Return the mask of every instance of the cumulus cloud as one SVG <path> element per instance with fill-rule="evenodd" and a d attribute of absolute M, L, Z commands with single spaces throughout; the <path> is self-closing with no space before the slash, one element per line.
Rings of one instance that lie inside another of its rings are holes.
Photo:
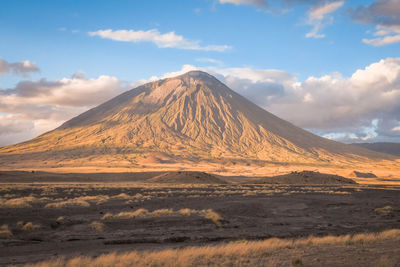
<path fill-rule="evenodd" d="M 371 4 L 367 6 L 361 6 L 355 9 L 351 9 L 350 11 L 354 20 L 360 23 L 366 24 L 370 24 L 375 26 L 376 30 L 373 34 L 375 38 L 367 38 L 363 39 L 364 43 L 375 46 L 381 46 L 395 43 L 400 42 L 400 4 L 398 0 L 377 0 Z"/>
<path fill-rule="evenodd" d="M 13 73 L 19 75 L 26 75 L 27 73 L 34 72 L 38 72 L 41 70 L 35 65 L 37 64 L 29 62 L 28 60 L 20 62 L 8 62 L 1 58 L 0 59 L 0 75 L 8 73 Z"/>
<path fill-rule="evenodd" d="M 180 71 L 166 73 L 160 77 L 155 77 L 133 83 L 124 82 L 112 76 L 100 76 L 96 78 L 87 78 L 83 73 L 76 73 L 72 77 L 54 81 L 44 79 L 36 81 L 22 81 L 12 89 L 0 90 L 0 146 L 26 140 L 56 127 L 66 120 L 125 91 L 148 81 L 180 75 L 192 70 L 203 70 L 215 76 L 231 88 L 270 112 L 299 126 L 325 137 L 347 142 L 386 140 L 400 141 L 400 58 L 387 58 L 371 64 L 354 72 L 350 77 L 343 77 L 339 72 L 317 77 L 312 76 L 301 82 L 294 74 L 279 70 L 246 68 L 223 68 L 214 65 L 200 68 L 192 65 L 184 65 Z"/>
<path fill-rule="evenodd" d="M 131 30 L 115 30 L 108 29 L 104 30 L 100 30 L 92 32 L 88 32 L 90 36 L 98 36 L 105 39 L 110 39 L 115 41 L 130 42 L 136 43 L 139 42 L 151 42 L 155 44 L 160 48 L 175 48 L 187 50 L 215 51 L 219 52 L 223 52 L 227 50 L 231 49 L 231 46 L 225 45 L 208 45 L 204 46 L 200 45 L 200 41 L 192 41 L 187 39 L 180 35 L 175 34 L 175 32 L 170 32 L 162 34 L 156 29 L 152 29 L 147 31 L 137 30 L 139 31 Z"/>
<path fill-rule="evenodd" d="M 45 132 L 54 129 L 65 121 L 127 90 L 136 87 L 146 81 L 141 81 L 130 83 L 122 81 L 115 77 L 103 75 L 96 78 L 88 78 L 82 73 L 78 72 L 71 77 L 53 81 L 43 79 L 36 81 L 21 81 L 13 88 L 5 90 L 0 90 L 0 145 L 4 145 L 26 140 Z"/>
<path fill-rule="evenodd" d="M 279 80 L 266 71 L 261 72 L 266 75 L 256 79 L 254 74 L 248 75 L 247 89 L 243 90 L 244 77 L 238 77 L 234 73 L 224 74 L 227 84 L 234 89 L 251 99 L 257 99 L 259 104 L 271 112 L 300 126 L 314 131 L 322 135 L 330 133 L 343 133 L 352 134 L 354 141 L 372 139 L 378 137 L 393 137 L 400 138 L 400 133 L 392 129 L 400 124 L 400 58 L 389 58 L 372 64 L 363 69 L 359 69 L 349 78 L 344 77 L 338 73 L 317 77 L 310 77 L 301 83 L 294 77 L 289 74 L 279 74 Z M 236 76 L 241 82 L 236 81 L 228 76 L 231 75 Z M 345 139 L 337 136 L 339 140 Z M 255 71 L 259 75 L 261 71 Z"/>
<path fill-rule="evenodd" d="M 333 19 L 330 15 L 338 9 L 344 4 L 344 1 L 334 1 L 332 2 L 324 2 L 311 8 L 308 13 L 308 19 L 307 23 L 313 26 L 313 29 L 308 33 L 306 35 L 307 38 L 322 38 L 326 36 L 319 32 L 327 25 L 332 23 Z"/>

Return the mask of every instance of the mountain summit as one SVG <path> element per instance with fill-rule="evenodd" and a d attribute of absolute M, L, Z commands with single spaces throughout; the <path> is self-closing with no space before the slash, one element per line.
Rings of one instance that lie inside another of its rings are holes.
<path fill-rule="evenodd" d="M 145 84 L 120 95 L 66 122 L 58 128 L 26 142 L 0 149 L 0 162 L 3 166 L 21 161 L 42 165 L 82 166 L 87 165 L 128 166 L 158 163 L 189 162 L 205 162 L 226 160 L 257 161 L 288 163 L 333 163 L 355 161 L 371 158 L 385 158 L 384 154 L 379 154 L 357 147 L 343 144 L 319 137 L 275 116 L 233 91 L 214 77 L 202 71 L 192 71 L 182 75 Z"/>

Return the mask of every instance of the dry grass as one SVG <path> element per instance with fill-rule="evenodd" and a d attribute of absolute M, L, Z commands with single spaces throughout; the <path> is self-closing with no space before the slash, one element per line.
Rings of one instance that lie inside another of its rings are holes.
<path fill-rule="evenodd" d="M 221 223 L 220 221 L 222 218 L 219 214 L 214 211 L 210 209 L 206 210 L 203 210 L 198 213 L 208 219 L 210 219 L 213 223 L 219 227 L 221 227 Z"/>
<path fill-rule="evenodd" d="M 100 222 L 96 221 L 93 221 L 90 225 L 91 228 L 97 231 L 102 232 L 104 229 L 104 224 Z"/>
<path fill-rule="evenodd" d="M 95 196 L 84 196 L 70 199 L 66 200 L 58 201 L 51 203 L 46 204 L 44 208 L 63 208 L 73 206 L 89 207 L 90 203 L 88 202 L 93 202 L 97 204 L 98 205 L 107 202 L 110 198 L 106 195 L 97 195 Z"/>
<path fill-rule="evenodd" d="M 249 241 L 236 242 L 214 246 L 192 247 L 180 249 L 169 249 L 158 251 L 135 251 L 127 253 L 115 253 L 105 254 L 96 258 L 86 257 L 78 257 L 70 259 L 58 258 L 48 261 L 28 266 L 42 267 L 46 267 L 50 266 L 55 267 L 91 266 L 105 267 L 108 266 L 117 266 L 121 267 L 128 266 L 212 266 L 251 266 L 256 261 L 259 263 L 263 261 L 267 263 L 273 262 L 274 258 L 270 257 L 272 252 L 282 249 L 293 248 L 318 247 L 322 245 L 344 245 L 355 244 L 361 241 L 365 243 L 369 243 L 387 240 L 400 240 L 400 229 L 394 229 L 375 234 L 360 234 L 352 236 L 348 235 L 344 236 L 311 237 L 299 239 L 283 239 L 273 238 L 262 241 Z M 292 266 L 302 266 L 302 261 L 300 258 L 292 259 Z"/>
<path fill-rule="evenodd" d="M 8 225 L 2 225 L 0 228 L 0 239 L 5 239 L 9 238 L 13 236 L 12 232 L 9 230 Z"/>
<path fill-rule="evenodd" d="M 102 220 L 121 219 L 147 218 L 153 217 L 176 216 L 185 216 L 198 215 L 210 220 L 219 227 L 221 226 L 221 222 L 219 221 L 223 218 L 219 214 L 214 211 L 210 209 L 204 210 L 196 210 L 185 208 L 186 209 L 181 209 L 177 211 L 170 209 L 160 209 L 152 211 L 148 211 L 147 209 L 139 209 L 135 211 L 129 212 L 121 212 L 117 214 L 106 213 L 102 218 Z"/>
<path fill-rule="evenodd" d="M 22 226 L 22 230 L 27 231 L 32 231 L 37 230 L 41 228 L 41 226 L 37 224 L 33 224 L 32 222 L 28 222 L 26 223 Z"/>
<path fill-rule="evenodd" d="M 0 198 L 0 208 L 27 208 L 32 206 L 30 204 L 43 202 L 48 200 L 49 199 L 44 197 L 42 198 L 37 198 L 33 196 L 27 196 L 29 197 L 14 198 L 8 199 Z"/>
<path fill-rule="evenodd" d="M 394 210 L 393 207 L 388 205 L 388 206 L 383 207 L 374 209 L 375 213 L 377 213 L 377 214 L 386 216 L 392 214 Z"/>
<path fill-rule="evenodd" d="M 45 205 L 45 208 L 63 208 L 73 206 L 89 207 L 91 205 L 86 201 L 78 199 L 74 198 L 76 199 L 70 199 L 65 201 L 61 201 L 52 203 L 49 203 Z"/>

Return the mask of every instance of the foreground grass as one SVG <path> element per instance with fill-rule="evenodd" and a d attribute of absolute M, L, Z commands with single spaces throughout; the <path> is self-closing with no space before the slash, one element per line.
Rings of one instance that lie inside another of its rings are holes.
<path fill-rule="evenodd" d="M 78 257 L 70 259 L 58 258 L 48 261 L 27 265 L 33 267 L 46 267 L 50 266 L 58 267 L 93 266 L 103 267 L 110 266 L 117 266 L 121 267 L 126 266 L 251 266 L 255 265 L 266 266 L 270 265 L 274 266 L 274 261 L 272 257 L 270 261 L 261 262 L 264 259 L 268 259 L 274 251 L 282 249 L 308 248 L 326 246 L 338 246 L 336 245 L 348 246 L 361 245 L 388 240 L 393 240 L 400 241 L 400 229 L 394 229 L 378 233 L 369 233 L 352 235 L 317 237 L 310 237 L 298 239 L 283 239 L 273 238 L 262 241 L 250 241 L 234 242 L 222 245 L 213 246 L 193 247 L 178 249 L 169 249 L 158 251 L 135 251 L 127 253 L 115 253 L 105 254 L 95 258 L 87 257 Z M 301 259 L 294 259 L 291 266 L 302 266 Z"/>

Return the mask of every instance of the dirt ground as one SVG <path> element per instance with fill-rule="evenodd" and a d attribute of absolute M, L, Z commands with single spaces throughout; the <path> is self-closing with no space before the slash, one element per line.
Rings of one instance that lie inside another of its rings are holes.
<path fill-rule="evenodd" d="M 99 182 L 97 178 L 63 179 L 50 183 L 33 176 L 32 180 L 20 179 L 18 183 L 10 183 L 10 178 L 1 177 L 0 190 L 0 224 L 4 233 L 0 232 L 0 265 L 29 263 L 60 256 L 69 257 L 83 255 L 96 256 L 104 253 L 137 250 L 155 250 L 180 247 L 210 245 L 239 240 L 261 240 L 272 237 L 287 238 L 294 238 L 312 235 L 317 236 L 350 234 L 381 231 L 400 227 L 400 186 L 374 185 L 320 185 L 246 184 L 155 184 L 132 182 L 133 176 L 127 181 L 116 181 L 104 173 L 108 178 Z M 398 253 L 392 243 L 382 245 L 389 254 Z M 140 209 L 147 211 L 141 215 L 137 215 Z M 301 253 L 307 258 L 311 251 Z M 143 175 L 149 178 L 156 174 Z M 11 234 L 4 234 L 5 228 Z M 214 215 L 209 216 L 210 209 Z M 380 253 L 380 257 L 388 255 Z"/>

